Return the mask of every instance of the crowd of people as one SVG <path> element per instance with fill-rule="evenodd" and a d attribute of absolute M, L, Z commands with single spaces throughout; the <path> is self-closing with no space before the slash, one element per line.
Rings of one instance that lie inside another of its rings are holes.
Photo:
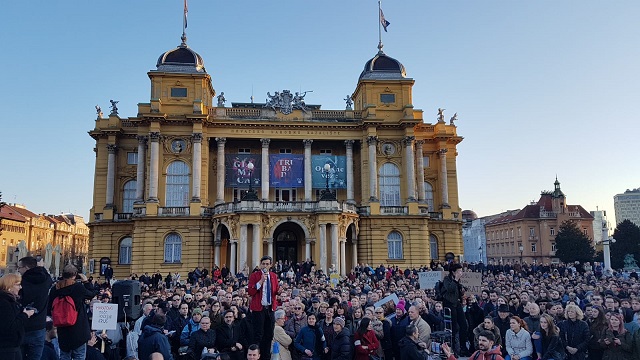
<path fill-rule="evenodd" d="M 403 269 L 393 266 L 359 264 L 336 284 L 309 260 L 297 264 L 275 263 L 266 255 L 255 269 L 233 274 L 224 266 L 211 269 L 196 268 L 181 279 L 180 273 L 131 275 L 130 279 L 141 283 L 141 314 L 118 324 L 118 330 L 94 331 L 91 327 L 94 304 L 112 301 L 112 271 L 105 271 L 106 278 L 88 278 L 71 265 L 65 266 L 60 279 L 53 279 L 34 257 L 19 259 L 18 273 L 4 275 L 0 282 L 0 359 L 169 359 L 186 360 L 208 358 L 223 360 L 426 360 L 465 357 L 474 360 L 623 360 L 640 359 L 640 284 L 636 273 L 603 274 L 599 264 L 561 264 L 537 266 L 502 264 L 432 263 L 419 268 Z M 419 272 L 442 270 L 448 275 L 434 288 L 420 289 Z M 482 272 L 481 292 L 473 294 L 459 280 L 467 271 Z"/>

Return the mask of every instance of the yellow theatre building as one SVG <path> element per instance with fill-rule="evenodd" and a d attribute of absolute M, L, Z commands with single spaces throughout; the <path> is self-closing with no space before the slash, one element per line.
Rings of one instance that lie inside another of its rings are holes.
<path fill-rule="evenodd" d="M 90 136 L 97 142 L 93 202 L 90 225 L 90 256 L 95 262 L 111 263 L 117 278 L 159 270 L 163 274 L 179 271 L 183 274 L 198 267 L 228 266 L 232 273 L 253 269 L 262 255 L 271 255 L 275 261 L 301 262 L 309 258 L 326 273 L 332 266 L 343 275 L 358 263 L 397 265 L 402 268 L 424 265 L 435 259 L 443 260 L 448 252 L 458 256 L 463 249 L 457 183 L 456 148 L 463 138 L 457 135 L 455 118 L 445 122 L 444 114 L 431 111 L 433 122 L 423 120 L 423 111 L 414 107 L 412 95 L 413 78 L 407 77 L 404 65 L 380 51 L 366 63 L 345 110 L 325 110 L 305 103 L 304 95 L 285 90 L 269 93 L 267 103 L 232 103 L 226 106 L 223 94 L 217 95 L 202 58 L 187 45 L 185 36 L 179 46 L 161 54 L 154 70 L 149 71 L 151 99 L 139 104 L 137 116 L 121 118 L 115 102 L 108 117 L 99 112 Z"/>

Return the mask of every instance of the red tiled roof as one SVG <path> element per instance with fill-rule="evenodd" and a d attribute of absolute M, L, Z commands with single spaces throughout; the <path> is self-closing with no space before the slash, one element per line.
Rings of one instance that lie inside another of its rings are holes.
<path fill-rule="evenodd" d="M 14 210 L 22 215 L 27 218 L 37 218 L 38 216 L 38 215 L 25 208 L 23 208 L 16 206 L 12 206 L 12 207 Z"/>
<path fill-rule="evenodd" d="M 552 202 L 552 196 L 549 194 L 542 194 L 538 202 L 534 205 L 527 205 L 515 215 L 508 215 L 500 217 L 489 222 L 487 225 L 496 225 L 522 219 L 536 219 L 540 218 L 540 212 L 541 208 L 547 211 L 553 211 Z M 567 205 L 567 212 L 578 212 L 581 219 L 593 219 L 593 216 L 580 205 Z"/>
<path fill-rule="evenodd" d="M 16 221 L 25 222 L 28 220 L 22 215 L 13 207 L 9 205 L 6 205 L 1 208 L 0 209 L 0 218 L 2 218 Z"/>

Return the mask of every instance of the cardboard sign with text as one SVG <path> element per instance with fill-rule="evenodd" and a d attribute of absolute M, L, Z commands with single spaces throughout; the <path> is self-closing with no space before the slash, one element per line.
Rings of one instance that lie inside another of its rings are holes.
<path fill-rule="evenodd" d="M 93 330 L 113 330 L 117 329 L 117 318 L 118 304 L 106 303 L 97 303 L 93 305 L 93 316 L 91 325 Z"/>
<path fill-rule="evenodd" d="M 440 271 L 429 271 L 425 272 L 418 272 L 419 277 L 419 281 L 420 289 L 433 289 L 438 281 L 442 280 L 444 276 L 444 272 Z"/>
<path fill-rule="evenodd" d="M 471 293 L 476 295 L 480 295 L 481 291 L 482 279 L 482 274 L 475 272 L 464 272 L 459 282 L 467 289 L 466 293 Z M 447 273 L 442 271 L 429 271 L 427 272 L 419 272 L 419 277 L 420 289 L 433 289 L 438 281 L 443 280 Z"/>

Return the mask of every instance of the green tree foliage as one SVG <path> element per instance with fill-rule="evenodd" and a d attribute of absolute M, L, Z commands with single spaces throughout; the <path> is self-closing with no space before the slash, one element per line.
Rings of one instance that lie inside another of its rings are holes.
<path fill-rule="evenodd" d="M 613 237 L 617 242 L 611 244 L 610 248 L 611 252 L 611 264 L 614 269 L 621 269 L 624 265 L 624 257 L 628 254 L 633 254 L 636 260 L 640 260 L 640 227 L 629 220 L 625 220 L 618 224 L 614 232 Z"/>
<path fill-rule="evenodd" d="M 591 244 L 591 240 L 580 230 L 575 222 L 571 220 L 566 220 L 561 225 L 558 234 L 555 239 L 556 243 L 556 255 L 562 262 L 566 263 L 578 261 L 581 263 L 594 261 L 595 250 Z"/>

